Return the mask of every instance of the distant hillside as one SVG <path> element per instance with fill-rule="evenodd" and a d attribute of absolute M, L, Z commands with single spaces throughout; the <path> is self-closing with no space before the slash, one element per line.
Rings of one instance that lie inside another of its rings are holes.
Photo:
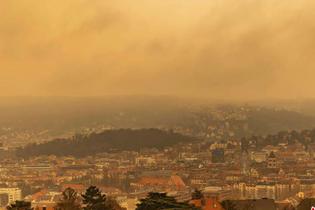
<path fill-rule="evenodd" d="M 259 110 L 253 111 L 248 112 L 248 121 L 247 119 L 249 129 L 253 135 L 261 135 L 274 134 L 280 131 L 287 130 L 293 130 L 310 129 L 315 126 L 315 118 L 312 116 L 308 116 L 297 112 L 284 110 L 275 110 L 263 108 Z"/>
<path fill-rule="evenodd" d="M 241 140 L 243 144 L 244 149 L 252 148 L 261 149 L 266 146 L 268 145 L 272 145 L 276 146 L 281 143 L 282 144 L 286 144 L 291 145 L 297 143 L 303 144 L 306 150 L 307 150 L 310 145 L 314 145 L 315 141 L 315 129 L 306 129 L 304 130 L 300 130 L 282 131 L 275 134 L 265 135 L 263 136 L 259 135 L 255 135 L 250 137 L 244 138 Z"/>
<path fill-rule="evenodd" d="M 27 157 L 43 155 L 72 156 L 79 157 L 97 154 L 98 153 L 107 152 L 115 150 L 137 150 L 145 148 L 163 148 L 167 146 L 171 146 L 178 143 L 193 141 L 194 138 L 171 132 L 164 131 L 157 129 L 140 129 L 136 130 L 128 129 L 122 129 L 118 130 L 111 130 L 100 133 L 94 133 L 88 136 L 82 136 L 80 135 L 76 136 L 72 139 L 58 139 L 42 144 L 30 144 L 23 148 L 16 149 L 16 156 L 28 158 Z"/>
<path fill-rule="evenodd" d="M 219 137 L 218 139 L 226 139 L 230 138 L 230 133 L 234 134 L 233 136 L 237 138 L 248 137 L 254 135 L 263 135 L 274 134 L 280 131 L 287 130 L 297 130 L 315 128 L 315 119 L 313 116 L 309 116 L 296 112 L 283 109 L 275 109 L 256 106 L 221 105 L 213 108 L 206 108 L 195 111 L 191 116 L 189 116 L 178 123 L 181 127 L 192 129 L 196 133 L 204 133 L 209 135 L 212 137 L 210 138 Z"/>
<path fill-rule="evenodd" d="M 218 139 L 227 139 L 232 135 L 237 138 L 254 135 L 262 135 L 273 134 L 283 130 L 294 130 L 309 129 L 315 127 L 315 115 L 307 114 L 312 112 L 303 112 L 296 108 L 290 108 L 286 103 L 279 105 L 267 105 L 258 103 L 254 105 L 238 103 L 229 104 L 189 99 L 184 99 L 173 97 L 159 96 L 120 96 L 111 97 L 98 97 L 78 98 L 74 97 L 40 98 L 1 98 L 0 109 L 0 138 L 8 139 L 8 142 L 15 141 L 15 135 L 35 133 L 37 141 L 42 140 L 46 140 L 62 136 L 68 136 L 74 133 L 83 133 L 89 130 L 100 131 L 104 128 L 131 128 L 135 129 L 144 128 L 161 128 L 172 129 L 178 132 L 189 133 L 189 135 L 218 137 Z M 36 139 L 30 137 L 29 142 Z M 311 102 L 309 108 L 314 107 Z"/>

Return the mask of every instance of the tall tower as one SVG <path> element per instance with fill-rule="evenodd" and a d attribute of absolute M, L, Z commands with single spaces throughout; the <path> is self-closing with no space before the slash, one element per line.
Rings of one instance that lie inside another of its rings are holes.
<path fill-rule="evenodd" d="M 267 168 L 274 169 L 278 167 L 277 160 L 275 155 L 274 152 L 271 152 L 268 157 L 267 160 Z"/>
<path fill-rule="evenodd" d="M 247 175 L 249 174 L 250 169 L 249 164 L 250 166 L 249 161 L 249 155 L 247 151 L 242 151 L 241 154 L 241 160 L 240 160 L 241 162 L 242 174 Z"/>
<path fill-rule="evenodd" d="M 248 149 L 249 145 L 248 141 L 244 138 L 242 139 L 241 140 L 241 154 L 240 161 L 242 170 L 242 174 L 247 175 L 248 175 L 250 170 L 249 165 L 249 156 Z"/>

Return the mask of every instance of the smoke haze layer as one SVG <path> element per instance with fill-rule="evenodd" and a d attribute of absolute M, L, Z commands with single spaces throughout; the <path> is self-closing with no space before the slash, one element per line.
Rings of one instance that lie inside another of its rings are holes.
<path fill-rule="evenodd" d="M 286 1 L 270 0 L 245 0 L 241 1 L 219 0 L 117 0 L 113 1 L 97 0 L 38 0 L 0 0 L 0 95 L 12 96 L 21 95 L 30 95 L 53 96 L 59 95 L 80 96 L 94 96 L 112 94 L 171 94 L 183 96 L 195 96 L 240 99 L 313 97 L 315 93 L 315 84 L 312 80 L 315 76 L 315 21 L 315 2 L 308 0 L 290 0 Z"/>

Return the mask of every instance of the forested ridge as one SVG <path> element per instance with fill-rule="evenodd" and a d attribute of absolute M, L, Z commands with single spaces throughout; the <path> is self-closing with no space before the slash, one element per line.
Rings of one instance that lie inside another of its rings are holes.
<path fill-rule="evenodd" d="M 22 148 L 18 148 L 16 151 L 16 155 L 20 157 L 28 157 L 42 155 L 73 156 L 79 157 L 97 154 L 98 153 L 123 150 L 132 150 L 137 151 L 144 148 L 163 148 L 167 146 L 171 146 L 178 143 L 193 141 L 193 137 L 186 136 L 170 131 L 165 131 L 157 129 L 120 129 L 116 130 L 110 130 L 99 133 L 93 133 L 89 135 L 77 135 L 70 139 L 56 139 L 52 141 L 40 144 L 30 144 Z"/>

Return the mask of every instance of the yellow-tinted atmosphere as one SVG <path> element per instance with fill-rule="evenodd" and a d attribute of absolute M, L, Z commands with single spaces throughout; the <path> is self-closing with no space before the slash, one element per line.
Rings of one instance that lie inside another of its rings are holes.
<path fill-rule="evenodd" d="M 184 96 L 199 96 L 242 99 L 315 97 L 315 1 L 311 0 L 99 0 L 0 0 L 0 95 L 10 96 L 25 95 L 55 96 L 59 95 L 74 96 L 89 96 L 113 94 L 168 94 Z"/>

